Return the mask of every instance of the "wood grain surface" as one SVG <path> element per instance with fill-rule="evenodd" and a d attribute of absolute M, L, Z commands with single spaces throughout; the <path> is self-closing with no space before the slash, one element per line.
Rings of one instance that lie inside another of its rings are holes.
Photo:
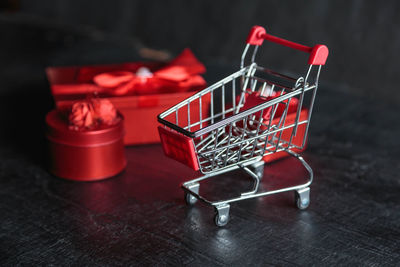
<path fill-rule="evenodd" d="M 52 176 L 32 158 L 5 145 L 0 149 L 0 209 L 2 216 L 0 223 L 0 262 L 4 265 L 24 264 L 85 265 L 253 265 L 338 265 L 364 265 L 378 266 L 397 265 L 400 259 L 399 204 L 399 169 L 397 112 L 389 106 L 374 105 L 372 101 L 321 87 L 312 123 L 309 147 L 304 156 L 315 171 L 315 181 L 311 187 L 311 206 L 305 211 L 300 211 L 294 206 L 292 193 L 288 193 L 236 203 L 231 206 L 231 220 L 226 227 L 218 228 L 213 223 L 213 209 L 200 203 L 188 208 L 184 203 L 180 183 L 196 175 L 188 168 L 165 157 L 159 144 L 126 148 L 128 164 L 126 171 L 114 178 L 100 182 L 86 183 L 69 182 Z M 207 182 L 201 189 L 212 198 L 231 196 L 251 187 L 251 181 L 239 171 Z M 288 182 L 296 182 L 305 174 L 297 162 L 287 159 L 266 167 L 262 186 L 266 189 Z"/>

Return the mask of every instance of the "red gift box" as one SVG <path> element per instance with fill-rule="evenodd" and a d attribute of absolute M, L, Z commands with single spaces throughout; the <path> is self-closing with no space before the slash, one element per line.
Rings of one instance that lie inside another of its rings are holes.
<path fill-rule="evenodd" d="M 306 131 L 306 124 L 300 124 L 298 126 L 296 135 L 292 138 L 292 144 L 296 145 L 300 147 L 302 146 L 303 141 Z M 288 152 L 282 151 L 273 153 L 263 157 L 264 162 L 272 162 L 279 159 L 289 156 Z M 281 139 L 288 141 L 293 131 L 293 127 L 291 127 L 282 131 Z M 288 114 L 285 120 L 285 124 L 293 124 L 295 121 L 297 113 L 293 112 Z M 309 113 L 308 109 L 303 108 L 300 113 L 300 121 L 304 121 L 307 120 Z M 296 153 L 302 153 L 306 148 L 307 142 L 303 148 L 304 149 L 292 148 L 290 149 Z M 274 120 L 272 124 L 277 124 L 280 118 Z"/>
<path fill-rule="evenodd" d="M 264 97 L 261 96 L 257 93 L 252 93 L 254 94 L 247 93 L 245 97 L 246 101 L 242 109 L 243 110 L 249 109 L 260 104 L 272 99 L 279 95 L 274 92 L 272 96 Z M 289 125 L 294 123 L 296 119 L 298 106 L 298 98 L 291 98 L 288 104 L 287 115 L 285 119 L 285 125 Z M 297 128 L 296 136 L 293 136 L 292 143 L 293 144 L 299 147 L 302 147 L 303 142 L 306 131 L 306 124 L 299 124 Z M 288 102 L 288 99 L 282 103 L 279 103 L 275 112 L 275 117 L 273 121 L 272 120 L 272 125 L 278 125 L 281 117 L 285 110 L 287 105 L 283 104 Z M 264 162 L 272 162 L 290 155 L 284 151 L 274 153 L 270 154 L 263 157 Z M 288 142 L 290 139 L 293 131 L 293 127 L 283 130 L 280 138 Z M 299 117 L 299 121 L 303 121 L 307 120 L 309 113 L 308 109 L 303 107 L 300 113 Z M 265 121 L 269 121 L 272 111 L 272 107 L 262 114 Z M 306 148 L 306 143 L 302 149 L 293 147 L 291 150 L 297 153 L 303 152 Z M 254 125 L 247 125 L 248 128 L 252 129 L 256 129 L 258 127 Z M 261 127 L 260 130 L 265 130 L 265 127 Z M 255 115 L 260 117 L 260 112 Z M 239 102 L 240 98 L 239 96 L 236 101 Z"/>
<path fill-rule="evenodd" d="M 46 69 L 47 76 L 51 86 L 51 91 L 57 107 L 62 109 L 71 106 L 75 101 L 86 98 L 91 95 L 95 94 L 100 97 L 107 97 L 125 118 L 125 132 L 124 143 L 128 145 L 152 143 L 160 142 L 157 130 L 157 115 L 172 106 L 191 96 L 196 91 L 204 88 L 207 84 L 200 75 L 206 71 L 204 65 L 198 61 L 189 49 L 185 49 L 179 56 L 167 64 L 152 62 L 148 63 L 140 62 L 119 64 L 76 67 L 50 67 Z M 192 110 L 195 115 L 199 110 Z"/>
<path fill-rule="evenodd" d="M 123 118 L 120 114 L 116 123 L 111 125 L 101 125 L 92 129 L 88 129 L 72 130 L 69 122 L 67 110 L 53 110 L 47 114 L 46 119 L 47 128 L 46 135 L 48 140 L 49 158 L 48 167 L 50 172 L 59 177 L 79 181 L 92 181 L 104 179 L 116 175 L 124 170 L 126 163 L 123 140 L 124 131 L 123 122 Z"/>

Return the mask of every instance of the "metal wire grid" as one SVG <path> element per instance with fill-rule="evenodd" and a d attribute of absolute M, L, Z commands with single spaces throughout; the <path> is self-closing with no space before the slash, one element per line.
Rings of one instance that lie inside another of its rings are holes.
<path fill-rule="evenodd" d="M 244 68 L 196 94 L 161 114 L 160 118 L 163 123 L 173 129 L 193 138 L 201 173 L 208 173 L 226 168 L 236 164 L 243 163 L 277 152 L 294 148 L 302 149 L 305 145 L 312 108 L 315 98 L 320 67 L 317 70 L 315 83 L 310 85 L 307 81 L 313 67 L 310 66 L 305 79 L 301 77 L 296 79 L 259 67 L 255 62 Z M 264 96 L 270 96 L 275 92 L 279 96 L 247 110 L 242 110 L 245 100 L 245 94 L 257 92 Z M 286 120 L 290 101 L 293 97 L 297 97 L 299 101 L 295 120 L 289 124 Z M 301 145 L 297 145 L 292 142 L 298 127 L 306 123 L 306 131 Z M 307 118 L 300 119 L 300 112 L 302 108 L 306 93 L 311 95 L 309 106 L 310 112 Z M 289 87 L 280 83 L 262 77 L 263 72 L 294 83 L 293 87 Z M 284 105 L 284 112 L 274 118 L 279 105 Z M 283 131 L 291 129 L 290 137 L 283 137 Z M 266 121 L 263 116 L 268 111 L 270 115 Z M 194 115 L 193 110 L 199 111 Z"/>

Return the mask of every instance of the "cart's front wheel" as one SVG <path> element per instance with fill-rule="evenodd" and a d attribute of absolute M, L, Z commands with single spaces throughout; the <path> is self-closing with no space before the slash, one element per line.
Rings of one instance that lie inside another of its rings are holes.
<path fill-rule="evenodd" d="M 229 213 L 230 205 L 228 204 L 222 204 L 220 205 L 215 207 L 216 211 L 214 219 L 215 224 L 220 227 L 223 226 L 224 226 L 228 223 L 229 219 Z"/>
<path fill-rule="evenodd" d="M 304 210 L 305 209 L 309 206 L 310 202 L 310 188 L 309 187 L 295 191 L 295 203 L 296 205 L 300 210 Z"/>
<path fill-rule="evenodd" d="M 198 199 L 192 194 L 189 192 L 193 192 L 193 193 L 198 195 L 199 194 L 199 190 L 200 184 L 198 183 L 190 183 L 192 184 L 187 184 L 186 187 L 187 187 L 184 194 L 184 198 L 187 205 L 192 205 L 196 203 Z"/>
<path fill-rule="evenodd" d="M 198 199 L 191 194 L 186 192 L 185 191 L 184 198 L 187 205 L 192 205 L 196 203 Z"/>

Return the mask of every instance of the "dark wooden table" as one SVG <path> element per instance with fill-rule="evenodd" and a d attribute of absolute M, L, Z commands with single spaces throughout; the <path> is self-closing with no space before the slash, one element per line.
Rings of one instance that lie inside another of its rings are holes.
<path fill-rule="evenodd" d="M 309 265 L 396 265 L 400 262 L 399 163 L 398 138 L 400 131 L 397 112 L 392 106 L 376 105 L 371 101 L 352 95 L 322 87 L 318 97 L 312 123 L 308 150 L 303 154 L 315 171 L 315 181 L 311 187 L 311 206 L 304 212 L 294 207 L 292 192 L 240 202 L 231 206 L 231 220 L 226 227 L 218 228 L 213 223 L 213 210 L 199 203 L 192 207 L 186 207 L 179 184 L 195 175 L 190 169 L 165 157 L 159 145 L 149 145 L 126 148 L 128 164 L 126 171 L 114 178 L 100 182 L 86 183 L 69 182 L 52 176 L 33 158 L 7 144 L 0 149 L 0 209 L 2 216 L 0 223 L 0 262 L 5 265 L 23 264 L 138 265 L 190 264 L 201 265 L 265 265 Z M 245 188 L 251 188 L 251 181 L 243 174 L 236 172 L 211 181 L 202 188 L 211 196 L 235 195 Z M 297 162 L 287 159 L 266 167 L 263 187 L 267 188 L 278 181 L 303 178 L 304 172 Z"/>
<path fill-rule="evenodd" d="M 99 182 L 83 183 L 72 182 L 53 177 L 44 168 L 43 116 L 52 106 L 43 72 L 35 62 L 46 55 L 48 60 L 56 55 L 76 54 L 68 50 L 53 55 L 38 44 L 35 55 L 26 51 L 16 59 L 11 56 L 6 57 L 9 68 L 1 70 L 4 89 L 0 98 L 0 261 L 3 266 L 20 265 L 192 265 L 197 266 L 242 265 L 340 265 L 387 266 L 400 264 L 400 191 L 399 106 L 392 103 L 365 98 L 349 92 L 343 87 L 326 86 L 323 75 L 311 124 L 309 146 L 303 156 L 315 171 L 315 181 L 311 187 L 311 205 L 306 211 L 299 211 L 294 205 L 292 192 L 259 199 L 248 200 L 231 205 L 231 219 L 227 227 L 219 228 L 213 224 L 213 209 L 200 203 L 192 207 L 185 206 L 180 183 L 197 175 L 186 167 L 165 157 L 159 144 L 126 148 L 128 164 L 125 172 L 111 179 Z M 294 183 L 305 175 L 299 163 L 288 159 L 266 166 L 262 187 L 267 189 L 282 183 Z M 232 196 L 252 186 L 251 180 L 240 172 L 235 172 L 206 183 L 202 188 L 207 195 L 214 197 Z M 210 77 L 223 77 L 230 69 L 208 67 Z"/>

